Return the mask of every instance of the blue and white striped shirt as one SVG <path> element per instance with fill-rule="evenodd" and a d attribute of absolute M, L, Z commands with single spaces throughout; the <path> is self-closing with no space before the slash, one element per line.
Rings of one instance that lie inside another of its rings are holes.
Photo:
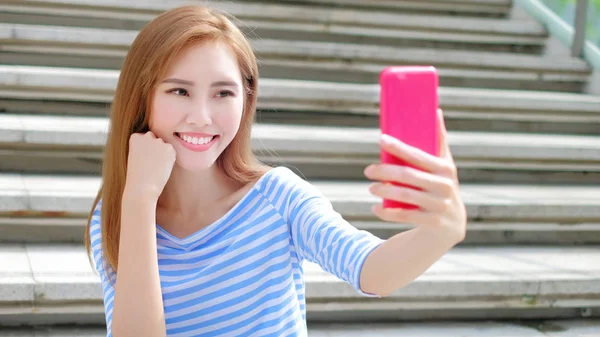
<path fill-rule="evenodd" d="M 174 237 L 157 225 L 158 260 L 167 332 L 169 336 L 307 336 L 305 289 L 302 264 L 304 260 L 316 263 L 326 271 L 349 283 L 363 296 L 372 296 L 361 291 L 359 281 L 361 269 L 368 254 L 383 241 L 368 232 L 356 229 L 334 211 L 330 202 L 313 186 L 285 167 L 276 167 L 261 177 L 249 192 L 225 215 L 207 227 L 183 239 Z M 110 337 L 114 289 L 108 277 L 115 277 L 114 270 L 105 271 L 101 246 L 100 201 L 94 212 L 90 226 L 92 252 L 96 268 L 100 275 L 104 296 L 104 303 L 108 335 Z"/>

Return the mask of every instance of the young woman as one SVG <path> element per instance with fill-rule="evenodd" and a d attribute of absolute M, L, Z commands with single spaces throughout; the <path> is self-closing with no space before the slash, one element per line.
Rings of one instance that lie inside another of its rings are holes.
<path fill-rule="evenodd" d="M 251 127 L 255 115 L 258 74 L 256 59 L 246 39 L 225 14 L 200 6 L 186 6 L 171 10 L 159 16 L 144 28 L 133 43 L 122 68 L 110 115 L 110 126 L 103 162 L 103 183 L 91 212 L 85 242 L 102 282 L 108 336 L 116 337 L 189 336 L 302 336 L 307 334 L 305 295 L 302 261 L 311 261 L 350 284 L 366 296 L 383 297 L 413 281 L 465 236 L 466 220 L 465 208 L 459 196 L 456 169 L 448 148 L 442 114 L 439 112 L 442 153 L 440 157 L 431 156 L 390 137 L 382 136 L 381 146 L 391 153 L 421 167 L 423 171 L 375 163 L 364 170 L 366 177 L 376 182 L 369 189 L 375 196 L 413 203 L 421 208 L 413 210 L 373 208 L 373 212 L 384 221 L 412 223 L 417 227 L 384 241 L 365 231 L 357 230 L 332 209 L 331 203 L 311 185 L 283 166 L 272 168 L 257 162 L 251 150 Z M 415 186 L 422 190 L 402 188 L 385 183 L 393 181 Z"/>

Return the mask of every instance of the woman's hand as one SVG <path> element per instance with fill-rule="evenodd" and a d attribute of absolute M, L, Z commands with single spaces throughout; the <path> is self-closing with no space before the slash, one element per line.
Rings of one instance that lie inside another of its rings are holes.
<path fill-rule="evenodd" d="M 465 206 L 460 197 L 457 170 L 447 140 L 447 133 L 444 122 L 442 111 L 438 109 L 438 121 L 440 136 L 440 157 L 433 156 L 417 148 L 408 145 L 390 136 L 382 135 L 381 142 L 382 149 L 395 156 L 423 170 L 422 171 L 408 167 L 386 164 L 373 164 L 366 168 L 364 172 L 367 178 L 378 182 L 372 184 L 369 189 L 372 194 L 379 197 L 416 205 L 418 209 L 385 208 L 381 205 L 374 205 L 372 209 L 376 216 L 385 221 L 412 224 L 436 234 L 453 237 L 457 242 L 462 241 L 466 234 L 466 226 L 467 218 Z M 395 182 L 415 187 L 419 189 L 397 186 L 386 182 Z"/>
<path fill-rule="evenodd" d="M 152 202 L 157 201 L 165 186 L 171 174 L 176 158 L 176 152 L 172 145 L 155 136 L 150 130 L 144 134 L 140 133 L 135 133 L 130 136 L 126 181 L 126 191 L 134 194 L 136 198 L 149 198 Z"/>

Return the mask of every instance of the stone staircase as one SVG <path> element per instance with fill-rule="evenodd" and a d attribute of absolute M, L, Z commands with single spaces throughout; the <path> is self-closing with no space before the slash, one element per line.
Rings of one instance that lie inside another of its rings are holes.
<path fill-rule="evenodd" d="M 258 54 L 261 73 L 258 122 L 253 131 L 253 146 L 261 161 L 291 167 L 321 189 L 352 224 L 386 238 L 410 227 L 380 222 L 369 211 L 369 206 L 379 201 L 368 194 L 362 169 L 378 159 L 378 72 L 387 65 L 433 64 L 441 74 L 440 102 L 446 116 L 451 147 L 457 163 L 469 219 L 468 238 L 412 284 L 383 300 L 361 298 L 347 285 L 309 263 L 306 267 L 309 331 L 315 336 L 600 336 L 600 148 L 600 94 L 591 84 L 598 74 L 581 59 L 574 59 L 537 23 L 508 0 L 335 0 L 257 1 L 209 1 L 236 16 Z M 90 266 L 81 241 L 86 219 L 99 185 L 101 157 L 107 129 L 107 112 L 123 59 L 138 30 L 161 11 L 190 1 L 138 0 L 5 0 L 0 3 L 0 336 L 105 336 L 100 282 Z"/>

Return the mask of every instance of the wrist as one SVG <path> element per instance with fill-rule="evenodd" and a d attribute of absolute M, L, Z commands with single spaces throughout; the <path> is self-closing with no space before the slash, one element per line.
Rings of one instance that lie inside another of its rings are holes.
<path fill-rule="evenodd" d="M 432 227 L 425 226 L 421 227 L 418 227 L 418 231 L 431 239 L 434 239 L 438 244 L 445 245 L 453 246 L 459 243 L 464 240 L 464 234 L 460 234 L 457 230 L 453 229 L 438 227 Z"/>
<path fill-rule="evenodd" d="M 145 189 L 133 188 L 126 186 L 123 193 L 122 200 L 122 204 L 132 205 L 137 206 L 156 206 L 158 199 L 159 194 L 152 190 L 147 188 Z"/>

